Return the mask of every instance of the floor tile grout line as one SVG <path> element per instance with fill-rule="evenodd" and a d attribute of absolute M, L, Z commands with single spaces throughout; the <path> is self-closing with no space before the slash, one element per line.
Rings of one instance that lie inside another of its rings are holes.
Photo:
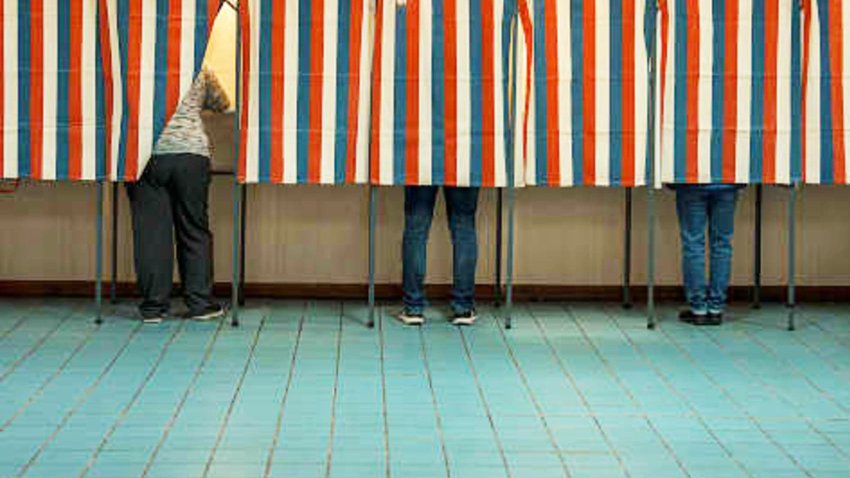
<path fill-rule="evenodd" d="M 442 417 L 440 413 L 439 407 L 430 366 L 429 355 L 427 349 L 427 341 L 422 327 L 419 327 L 420 348 L 423 365 L 433 405 L 435 416 L 437 432 L 440 440 L 440 445 L 447 478 L 451 478 L 451 471 L 448 452 L 445 440 L 445 436 L 442 424 Z"/>
<path fill-rule="evenodd" d="M 104 377 L 108 374 L 135 338 L 142 327 L 142 323 L 138 323 L 129 333 L 124 343 L 119 349 L 111 360 L 91 384 L 83 391 L 82 396 L 63 417 L 61 422 L 47 438 L 43 440 L 39 447 L 19 472 L 19 475 L 24 475 L 35 462 L 41 454 L 64 427 L 71 418 L 90 397 Z"/>
<path fill-rule="evenodd" d="M 827 434 L 818 429 L 809 417 L 805 415 L 804 420 L 810 429 L 826 441 L 835 450 L 846 458 L 850 458 L 850 452 L 846 451 L 841 447 Z M 793 369 L 797 370 L 797 374 L 801 376 L 817 390 L 831 401 L 837 403 L 841 403 L 832 397 L 832 395 L 823 390 L 818 386 L 809 380 L 795 364 Z M 768 347 L 772 355 L 779 356 L 773 348 Z M 845 417 L 846 415 L 847 408 L 839 404 L 839 408 L 845 410 Z M 761 342 L 753 336 L 753 340 L 761 344 Z M 767 343 L 762 345 L 767 347 Z M 817 358 L 821 358 L 819 354 Z"/>
<path fill-rule="evenodd" d="M 302 310 L 295 341 L 292 352 L 287 379 L 275 424 L 275 431 L 266 461 L 263 476 L 265 478 L 269 477 L 273 463 L 275 451 L 280 439 L 280 435 L 282 431 L 287 402 L 293 379 L 296 366 L 299 348 L 305 320 L 305 304 L 302 304 Z"/>
<path fill-rule="evenodd" d="M 64 314 L 57 324 L 44 335 L 26 352 L 4 370 L 0 375 L 0 384 L 9 376 L 23 363 L 37 352 L 44 343 L 48 341 L 72 316 L 76 314 L 77 310 L 76 308 L 72 308 L 68 313 Z"/>
<path fill-rule="evenodd" d="M 567 314 L 574 322 L 582 335 L 584 340 L 592 349 L 609 374 L 630 399 L 634 405 L 641 409 L 641 414 L 644 420 L 656 436 L 671 454 L 679 467 L 688 477 L 690 474 L 678 457 L 668 445 L 666 441 L 642 410 L 639 402 L 632 391 L 622 379 L 619 374 L 604 355 L 590 335 L 571 307 L 565 307 Z M 614 328 L 619 330 L 618 326 L 614 323 Z"/>
<path fill-rule="evenodd" d="M 550 354 L 557 364 L 565 378 L 576 393 L 585 408 L 586 412 L 592 419 L 596 427 L 602 436 L 610 453 L 616 458 L 621 471 L 629 477 L 629 474 L 622 459 L 617 452 L 610 438 L 592 409 L 589 401 L 582 391 L 573 375 L 566 366 L 560 353 L 549 339 L 546 327 L 542 324 L 540 320 L 528 306 L 524 306 L 524 309 L 528 314 L 535 324 L 539 334 L 548 349 Z"/>
<path fill-rule="evenodd" d="M 746 364 L 742 367 L 737 368 L 748 371 L 746 373 L 758 381 L 766 388 L 772 392 L 775 396 L 780 397 L 790 405 L 795 404 L 772 385 L 759 378 L 757 374 L 753 373 Z M 799 415 L 809 428 L 827 441 L 831 447 L 846 457 L 850 456 L 843 450 L 834 443 L 834 441 L 827 437 L 818 430 L 806 415 Z M 756 342 L 762 348 L 775 357 L 780 358 L 787 364 L 788 362 L 779 356 L 771 349 L 762 343 L 751 334 L 742 328 L 741 331 L 748 337 L 751 342 Z M 717 347 L 725 351 L 727 356 L 735 357 L 729 354 L 727 349 L 713 335 L 704 332 Z M 821 390 L 809 381 L 807 377 L 802 377 L 820 392 Z M 731 358 L 736 362 L 743 363 L 740 359 Z M 798 375 L 801 375 L 798 370 Z"/>
<path fill-rule="evenodd" d="M 343 325 L 344 319 L 341 305 L 339 308 L 339 324 L 337 332 L 336 345 L 336 356 L 334 377 L 334 383 L 331 407 L 330 427 L 329 438 L 326 451 L 326 466 L 324 474 L 325 478 L 330 478 L 332 467 L 332 457 L 336 424 L 336 411 L 339 388 L 339 376 L 341 361 L 342 345 Z"/>
<path fill-rule="evenodd" d="M 504 466 L 508 478 L 513 476 L 506 454 L 493 418 L 493 415 L 483 389 L 470 351 L 467 338 L 463 329 L 458 326 L 458 335 L 465 353 L 470 370 L 474 379 L 477 391 L 488 420 L 499 454 Z"/>
<path fill-rule="evenodd" d="M 659 331 L 667 337 L 668 341 L 676 347 L 691 363 L 695 365 L 706 378 L 725 395 L 742 410 L 750 421 L 762 434 L 766 439 L 778 449 L 801 471 L 807 476 L 814 478 L 812 474 L 802 466 L 796 458 L 788 452 L 786 448 L 780 444 L 765 430 L 754 416 L 750 412 L 740 405 L 735 397 L 709 373 L 699 365 L 699 362 L 670 335 L 665 331 L 663 327 L 658 327 L 655 331 Z"/>
<path fill-rule="evenodd" d="M 78 478 L 82 478 L 87 475 L 105 446 L 116 430 L 121 424 L 148 384 L 159 368 L 167 353 L 170 346 L 183 331 L 185 327 L 185 321 L 181 321 L 167 340 L 154 363 L 140 385 L 136 390 L 130 400 L 121 411 L 87 462 L 83 470 L 79 473 Z"/>
<path fill-rule="evenodd" d="M 842 348 L 846 349 L 850 349 L 850 338 L 840 338 L 830 334 L 830 330 L 824 327 L 822 321 L 811 321 L 811 324 L 816 328 L 822 331 L 824 335 L 829 336 L 833 340 Z M 826 313 L 827 316 L 833 316 L 834 314 L 830 313 Z"/>
<path fill-rule="evenodd" d="M 214 332 L 208 341 L 200 362 L 196 367 L 195 371 L 186 388 L 180 400 L 175 406 L 174 410 L 165 427 L 156 446 L 148 458 L 140 477 L 143 478 L 148 474 L 158 454 L 169 435 L 174 424 L 182 411 L 185 404 L 212 353 L 213 349 L 224 326 L 226 319 L 222 318 L 219 322 Z"/>
<path fill-rule="evenodd" d="M 634 341 L 632 337 L 625 331 L 617 317 L 606 308 L 606 313 L 612 320 L 621 334 L 629 343 L 634 350 L 655 373 L 658 378 L 664 383 L 670 391 L 679 396 L 682 401 L 691 411 L 691 413 L 705 430 L 735 464 L 748 476 L 752 477 L 751 473 L 735 456 L 732 452 L 719 438 L 714 431 L 708 425 L 700 413 L 680 390 L 676 388 L 667 376 L 661 372 L 659 368 L 651 358 L 646 353 L 642 347 Z M 647 422 L 650 427 L 659 438 L 665 447 L 688 477 L 690 474 L 669 443 L 657 429 L 650 419 L 647 417 Z"/>
<path fill-rule="evenodd" d="M 591 349 L 599 362 L 606 371 L 608 375 L 617 385 L 622 392 L 628 397 L 632 404 L 638 410 L 640 410 L 640 402 L 635 398 L 634 394 L 629 387 L 625 384 L 620 376 L 604 355 L 590 336 L 587 331 L 581 320 L 578 319 L 573 308 L 567 305 L 561 304 L 561 308 L 575 325 L 581 335 L 582 339 Z M 627 476 L 631 476 L 631 474 L 625 464 L 625 463 L 616 447 L 613 447 L 615 457 L 626 472 Z"/>
<path fill-rule="evenodd" d="M 386 464 L 385 469 L 385 478 L 391 478 L 390 433 L 390 429 L 389 416 L 387 402 L 387 386 L 385 362 L 385 354 L 386 350 L 384 328 L 384 316 L 382 307 L 378 307 L 377 313 L 378 317 L 377 324 L 377 330 L 379 339 L 380 359 L 381 387 L 382 392 L 381 395 L 382 404 L 381 404 L 384 426 L 384 437 L 385 459 Z"/>
<path fill-rule="evenodd" d="M 254 359 L 255 354 L 258 343 L 266 323 L 268 314 L 264 313 L 256 330 L 244 364 L 243 368 L 218 432 L 217 436 L 205 465 L 201 478 L 205 478 L 208 476 L 218 450 L 227 430 L 232 412 L 241 394 L 242 387 L 246 376 Z"/>
<path fill-rule="evenodd" d="M 808 342 L 798 333 L 793 334 L 795 339 L 814 355 L 818 357 L 822 362 L 826 363 L 837 373 L 845 377 L 845 379 L 850 380 L 850 367 L 846 368 L 842 366 L 823 354 L 815 347 L 814 347 Z M 850 347 L 847 346 L 823 329 L 818 321 L 813 321 L 812 324 L 813 325 L 812 329 L 817 330 L 819 334 L 832 341 L 838 347 L 850 351 Z"/>
<path fill-rule="evenodd" d="M 17 321 L 8 329 L 0 333 L 0 343 L 2 343 L 7 337 L 13 333 L 25 323 L 29 317 L 33 314 L 33 309 L 38 306 L 35 304 L 29 304 L 20 311 L 15 314 L 19 316 L 18 317 Z"/>
<path fill-rule="evenodd" d="M 4 423 L 0 424 L 0 433 L 6 430 L 30 405 L 41 396 L 49 385 L 64 372 L 65 369 L 73 360 L 89 343 L 92 337 L 94 337 L 99 329 L 96 327 L 89 327 L 85 336 L 58 367 L 55 371 L 42 382 L 37 389 L 33 391 L 27 399 Z"/>
<path fill-rule="evenodd" d="M 514 367 L 528 394 L 547 435 L 554 451 L 556 452 L 563 471 L 568 478 L 572 476 L 554 435 L 549 425 L 544 411 L 541 406 L 539 401 L 536 396 L 533 389 L 530 385 L 523 369 L 513 350 L 513 349 L 499 318 L 496 314 L 492 314 L 493 323 L 498 330 L 503 343 Z"/>
<path fill-rule="evenodd" d="M 794 374 L 800 377 L 825 398 L 837 405 L 841 409 L 843 410 L 845 415 L 850 414 L 850 409 L 839 400 L 838 400 L 830 393 L 811 380 L 797 365 L 790 361 L 780 354 L 772 347 L 745 330 L 744 333 L 753 341 L 770 354 L 788 365 L 794 370 Z M 803 348 L 809 349 L 804 344 Z M 796 338 L 795 341 L 800 342 Z"/>

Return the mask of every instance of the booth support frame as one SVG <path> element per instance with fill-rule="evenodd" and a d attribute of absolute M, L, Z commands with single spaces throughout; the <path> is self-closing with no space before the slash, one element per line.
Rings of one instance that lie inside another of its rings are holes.
<path fill-rule="evenodd" d="M 95 247 L 96 251 L 95 266 L 95 305 L 96 311 L 95 318 L 95 322 L 98 326 L 103 323 L 102 285 L 103 275 L 103 244 L 104 208 L 103 204 L 104 196 L 104 188 L 103 179 L 99 179 L 96 184 L 96 222 Z"/>
<path fill-rule="evenodd" d="M 239 159 L 241 147 L 241 137 L 239 133 L 240 113 L 242 107 L 241 86 L 241 59 L 242 39 L 241 22 L 237 20 L 236 35 L 235 74 L 236 86 L 236 95 L 234 122 L 234 156 L 233 221 L 233 240 L 231 298 L 231 325 L 236 328 L 239 324 L 240 302 L 240 279 L 242 278 L 239 257 L 240 251 L 244 252 L 241 243 L 242 235 L 239 229 L 242 219 L 241 211 L 244 186 L 239 183 Z"/>
<path fill-rule="evenodd" d="M 797 307 L 796 298 L 796 205 L 798 192 L 796 184 L 791 185 L 788 209 L 788 220 L 789 224 L 788 231 L 788 277 L 787 294 L 788 320 L 787 329 L 790 331 L 796 331 L 796 309 Z"/>
<path fill-rule="evenodd" d="M 369 211 L 368 252 L 368 317 L 366 325 L 369 329 L 375 327 L 376 307 L 376 296 L 375 285 L 376 263 L 375 253 L 376 239 L 377 217 L 377 186 L 369 185 L 369 196 L 368 207 Z"/>

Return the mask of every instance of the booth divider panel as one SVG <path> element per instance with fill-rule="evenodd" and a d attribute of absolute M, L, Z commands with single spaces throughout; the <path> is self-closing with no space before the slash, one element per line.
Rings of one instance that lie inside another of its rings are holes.
<path fill-rule="evenodd" d="M 0 6 L 0 178 L 63 181 L 97 180 L 105 177 L 105 116 L 97 21 L 102 8 L 97 0 L 20 0 L 3 2 Z"/>
<path fill-rule="evenodd" d="M 271 0 L 243 0 L 240 5 L 242 65 L 241 88 L 239 181 L 243 183 L 301 184 L 364 184 L 368 182 L 368 126 L 371 86 L 369 80 L 373 42 L 374 19 L 367 0 L 301 0 L 284 2 Z"/>
<path fill-rule="evenodd" d="M 805 182 L 811 184 L 846 185 L 850 179 L 850 163 L 846 160 L 850 152 L 850 126 L 847 121 L 847 115 L 850 110 L 850 32 L 850 6 L 840 0 L 805 0 L 804 5 L 804 96 L 803 119 L 804 126 L 802 171 Z"/>
<path fill-rule="evenodd" d="M 659 91 L 661 96 L 658 146 L 660 150 L 661 180 L 665 183 L 688 184 L 788 184 L 799 180 L 802 149 L 801 119 L 802 95 L 801 13 L 798 0 L 758 0 L 736 1 L 699 0 L 662 0 L 660 15 L 661 30 Z"/>

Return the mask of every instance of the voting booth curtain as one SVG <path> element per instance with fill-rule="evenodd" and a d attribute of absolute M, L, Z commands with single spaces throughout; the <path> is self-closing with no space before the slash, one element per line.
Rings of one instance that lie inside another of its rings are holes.
<path fill-rule="evenodd" d="M 560 187 L 583 186 L 642 186 L 648 182 L 650 65 L 655 7 L 645 0 L 528 0 L 530 35 L 520 36 L 519 59 L 519 97 L 524 117 L 514 144 L 525 168 L 525 178 L 528 185 Z"/>
<path fill-rule="evenodd" d="M 847 160 L 850 143 L 850 129 L 846 119 L 850 108 L 850 46 L 847 41 L 850 30 L 850 6 L 842 0 L 805 0 L 804 5 L 804 46 L 805 50 L 804 79 L 804 106 L 802 114 L 804 128 L 802 173 L 804 181 L 809 184 L 846 185 L 850 179 L 850 165 Z"/>
<path fill-rule="evenodd" d="M 136 181 L 143 172 L 157 139 L 191 85 L 202 65 L 210 32 L 223 0 L 99 0 L 106 12 L 99 28 L 102 38 L 106 80 L 106 115 L 109 131 L 107 164 L 110 179 L 117 181 Z"/>
<path fill-rule="evenodd" d="M 641 186 L 649 182 L 648 148 L 656 145 L 656 183 L 847 184 L 848 178 L 848 62 L 847 32 L 850 9 L 839 0 L 805 0 L 801 12 L 798 0 L 662 0 L 656 17 L 654 1 L 636 0 L 375 0 L 242 0 L 240 10 L 242 52 L 239 180 L 246 183 L 487 186 Z M 210 29 L 223 0 L 20 0 L 0 6 L 0 173 L 4 179 L 134 181 L 140 176 L 157 138 L 200 69 Z M 657 120 L 653 141 L 649 140 L 653 114 Z M 656 78 L 647 66 L 655 60 Z"/>
<path fill-rule="evenodd" d="M 364 0 L 287 1 L 250 0 L 242 2 L 242 89 L 240 181 L 248 183 L 503 186 L 522 180 L 520 170 L 514 180 L 507 161 L 507 83 L 510 2 L 495 0 L 421 0 L 368 2 Z"/>
<path fill-rule="evenodd" d="M 509 92 L 509 69 L 515 2 L 499 0 L 377 0 L 375 50 L 372 77 L 373 91 L 370 135 L 371 183 L 379 185 L 432 185 L 498 187 L 523 185 L 521 168 L 514 168 L 508 154 Z"/>
<path fill-rule="evenodd" d="M 100 180 L 135 181 L 143 171 L 155 141 L 199 70 L 205 52 L 208 35 L 222 0 L 19 0 L 3 2 L 0 8 L 0 129 L 0 170 L 3 178 L 45 180 Z"/>
<path fill-rule="evenodd" d="M 369 0 L 241 0 L 240 5 L 241 39 L 241 89 L 239 181 L 245 183 L 302 184 L 362 184 L 368 181 L 368 127 L 371 88 L 369 76 L 373 45 L 374 17 L 368 9 Z"/>
<path fill-rule="evenodd" d="M 105 126 L 102 66 L 97 24 L 104 7 L 96 0 L 19 0 L 2 2 L 0 6 L 0 133 L 0 177 L 8 179 L 58 180 L 95 180 L 105 178 Z"/>
<path fill-rule="evenodd" d="M 800 179 L 799 159 L 802 155 L 801 113 L 802 107 L 802 81 L 801 14 L 798 0 L 743 0 L 662 0 L 660 13 L 660 127 L 656 145 L 659 149 L 662 182 L 667 183 L 705 184 L 713 183 L 766 184 L 789 184 Z"/>

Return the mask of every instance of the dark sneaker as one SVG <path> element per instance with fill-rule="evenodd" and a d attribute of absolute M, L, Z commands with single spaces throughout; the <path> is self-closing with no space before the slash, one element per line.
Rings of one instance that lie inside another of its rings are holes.
<path fill-rule="evenodd" d="M 476 322 L 477 316 L 474 309 L 461 313 L 455 313 L 451 323 L 456 326 L 472 326 Z"/>
<path fill-rule="evenodd" d="M 703 314 L 697 314 L 690 310 L 680 311 L 679 318 L 680 321 L 696 326 L 718 326 L 722 324 L 723 317 L 722 314 L 711 313 Z"/>
<path fill-rule="evenodd" d="M 187 320 L 202 321 L 209 321 L 217 319 L 224 316 L 225 312 L 222 306 L 217 304 L 215 304 L 199 311 L 189 311 L 182 317 Z"/>
<path fill-rule="evenodd" d="M 712 312 L 710 311 L 707 315 L 704 321 L 698 325 L 709 326 L 718 326 L 722 325 L 724 316 L 722 312 Z"/>
<path fill-rule="evenodd" d="M 156 325 L 161 324 L 165 319 L 164 313 L 163 315 L 146 316 L 142 316 L 142 320 L 143 324 L 148 325 Z"/>
<path fill-rule="evenodd" d="M 399 321 L 408 326 L 420 326 L 424 324 L 425 320 L 423 313 L 417 313 L 404 309 L 398 316 Z"/>
<path fill-rule="evenodd" d="M 698 314 L 694 312 L 690 309 L 685 309 L 687 310 L 682 310 L 679 314 L 679 321 L 690 324 L 694 324 L 705 319 L 707 314 Z"/>

